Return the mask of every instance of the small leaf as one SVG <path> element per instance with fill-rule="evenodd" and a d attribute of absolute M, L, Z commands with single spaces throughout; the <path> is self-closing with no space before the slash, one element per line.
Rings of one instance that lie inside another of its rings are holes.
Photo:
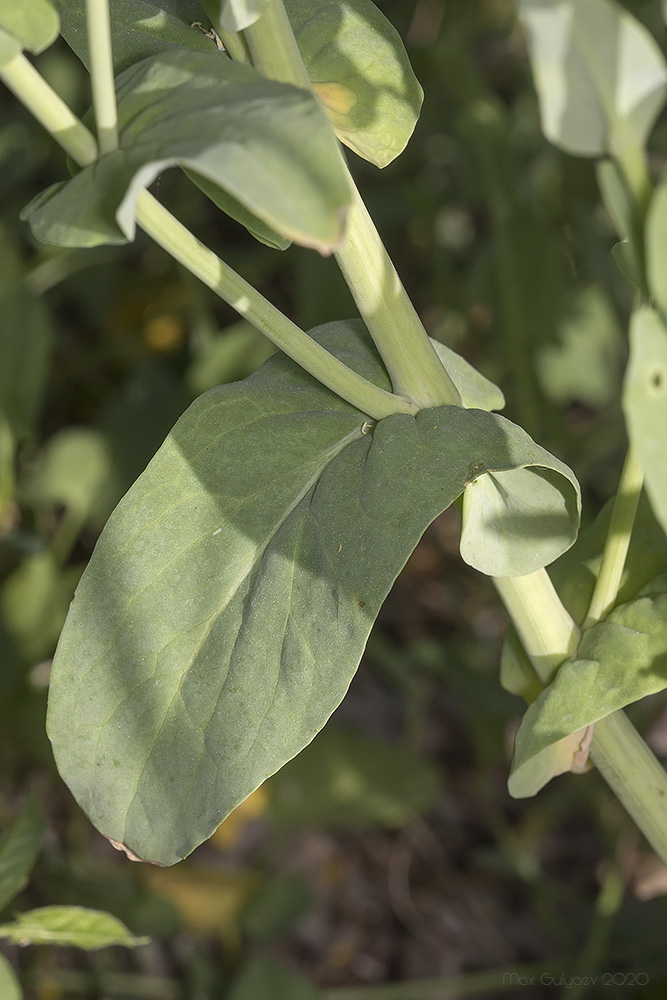
<path fill-rule="evenodd" d="M 321 995 L 319 991 L 305 979 L 282 964 L 270 958 L 262 957 L 253 960 L 246 965 L 233 985 L 230 994 L 230 1000 L 317 1000 Z"/>
<path fill-rule="evenodd" d="M 537 791 L 532 770 L 536 758 L 548 752 L 551 746 L 567 739 L 581 730 L 633 702 L 667 688 L 667 592 L 642 597 L 614 609 L 604 621 L 585 631 L 576 657 L 568 659 L 559 669 L 554 680 L 527 710 L 515 739 L 515 755 L 509 783 L 510 792 L 516 797 L 531 795 Z"/>
<path fill-rule="evenodd" d="M 471 468 L 473 478 L 463 494 L 461 556 L 469 565 L 490 576 L 507 577 L 522 576 L 550 564 L 574 543 L 578 532 L 581 503 L 579 487 L 570 469 L 531 441 L 526 434 L 523 440 L 516 428 L 511 438 L 518 448 L 513 457 L 518 467 L 488 470 L 479 475 Z M 525 460 L 518 457 L 525 450 Z"/>
<path fill-rule="evenodd" d="M 547 138 L 565 151 L 584 156 L 602 156 L 613 152 L 622 142 L 643 146 L 664 103 L 667 68 L 660 48 L 644 26 L 614 0 L 519 0 L 519 11 L 528 32 L 530 54 L 540 105 L 542 128 Z"/>
<path fill-rule="evenodd" d="M 630 330 L 630 355 L 623 396 L 623 403 L 630 441 L 641 464 L 645 475 L 645 487 L 657 518 L 667 533 L 667 418 L 667 328 L 657 312 L 649 307 L 643 307 L 633 314 Z"/>
<path fill-rule="evenodd" d="M 52 552 L 47 550 L 26 557 L 8 577 L 0 591 L 0 610 L 6 629 L 25 662 L 32 665 L 51 654 L 65 619 L 70 602 L 82 568 L 74 566 L 61 569 Z"/>
<path fill-rule="evenodd" d="M 23 1000 L 23 991 L 12 967 L 6 958 L 0 954 L 0 996 L 5 1000 Z"/>
<path fill-rule="evenodd" d="M 523 432 L 498 414 L 452 406 L 386 418 L 373 428 L 364 415 L 321 386 L 286 357 L 277 354 L 249 379 L 210 391 L 193 404 L 109 520 L 73 602 L 53 665 L 48 724 L 59 770 L 86 812 L 107 836 L 126 845 L 140 857 L 172 865 L 208 836 L 235 806 L 312 740 L 345 695 L 384 597 L 428 524 L 460 495 L 474 470 L 514 468 L 529 462 L 556 463 Z M 339 358 L 384 388 L 389 380 L 361 324 L 334 323 L 311 333 Z"/>
<path fill-rule="evenodd" d="M 135 238 L 135 204 L 138 193 L 168 166 L 185 166 L 224 188 L 250 212 L 288 238 L 328 253 L 341 238 L 350 191 L 333 135 L 317 101 L 306 91 L 260 77 L 251 67 L 222 58 L 217 52 L 209 54 L 177 49 L 143 60 L 120 75 L 117 85 L 120 148 L 75 175 L 70 181 L 41 193 L 23 212 L 38 239 L 61 245 L 92 246 L 101 243 L 119 243 Z"/>
<path fill-rule="evenodd" d="M 270 0 L 207 0 L 203 5 L 215 23 L 219 23 L 224 30 L 231 32 L 241 31 L 255 23 L 267 7 Z"/>
<path fill-rule="evenodd" d="M 0 27 L 17 41 L 20 46 L 36 54 L 44 50 L 54 42 L 59 33 L 59 20 L 57 14 L 49 0 L 29 0 L 29 2 L 17 2 L 17 0 L 0 0 Z"/>
<path fill-rule="evenodd" d="M 208 38 L 196 25 L 203 13 L 199 0 L 114 0 L 109 4 L 114 72 L 118 74 L 146 57 L 178 48 L 215 52 L 215 42 Z M 53 0 L 60 14 L 61 32 L 66 41 L 89 70 L 85 0 Z"/>
<path fill-rule="evenodd" d="M 69 427 L 55 434 L 48 442 L 23 489 L 23 497 L 37 508 L 47 505 L 60 505 L 72 509 L 84 520 L 96 509 L 111 476 L 111 457 L 107 443 L 103 435 L 91 428 Z"/>
<path fill-rule="evenodd" d="M 36 801 L 30 798 L 17 818 L 9 829 L 5 831 L 0 842 L 0 911 L 4 909 L 7 905 L 27 884 L 29 875 L 40 851 L 46 827 L 43 815 Z"/>
<path fill-rule="evenodd" d="M 20 945 L 41 945 L 45 944 L 76 947 L 87 950 L 94 950 L 110 946 L 136 947 L 148 943 L 149 939 L 133 936 L 121 921 L 107 913 L 74 906 L 50 906 L 18 914 L 15 923 L 0 925 L 0 936 Z"/>
<path fill-rule="evenodd" d="M 442 343 L 432 339 L 432 344 L 455 384 L 460 394 L 464 406 L 471 408 L 477 408 L 490 411 L 503 409 L 505 405 L 505 399 L 501 389 L 484 376 L 460 355 Z"/>
<path fill-rule="evenodd" d="M 345 0 L 336 4 L 326 0 L 285 0 L 285 7 L 311 81 L 325 107 L 339 139 L 354 151 L 377 166 L 384 167 L 403 151 L 413 131 L 419 116 L 423 95 L 421 88 L 415 77 L 400 37 L 391 24 L 371 0 Z"/>

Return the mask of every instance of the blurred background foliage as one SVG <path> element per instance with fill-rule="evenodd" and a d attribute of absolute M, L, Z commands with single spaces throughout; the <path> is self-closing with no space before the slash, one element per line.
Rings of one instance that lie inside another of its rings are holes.
<path fill-rule="evenodd" d="M 0 828 L 9 827 L 29 789 L 48 819 L 48 832 L 29 887 L 3 914 L 56 902 L 107 909 L 153 941 L 135 952 L 2 948 L 20 973 L 27 998 L 113 997 L 202 1000 L 309 1000 L 317 983 L 330 1000 L 526 994 L 501 973 L 543 968 L 588 976 L 604 969 L 644 976 L 642 988 L 607 987 L 602 995 L 664 997 L 667 983 L 667 872 L 652 856 L 595 775 L 562 777 L 532 802 L 512 802 L 505 789 L 512 735 L 523 706 L 497 686 L 497 666 L 505 619 L 488 581 L 472 573 L 457 557 L 457 520 L 448 512 L 429 529 L 387 601 L 352 690 L 330 726 L 294 761 L 247 800 L 191 858 L 173 870 L 131 865 L 92 829 L 56 775 L 44 727 L 49 664 L 72 593 L 105 519 L 192 398 L 210 387 L 246 376 L 267 358 L 273 347 L 140 235 L 132 247 L 62 252 L 34 244 L 18 213 L 35 193 L 63 176 L 63 155 L 8 93 L 1 92 L 0 143 Z M 544 142 L 523 41 L 510 0 L 387 0 L 381 7 L 402 33 L 426 95 L 422 117 L 406 153 L 382 172 L 349 154 L 362 192 L 430 334 L 462 353 L 505 390 L 508 415 L 573 467 L 582 484 L 588 523 L 615 489 L 626 442 L 619 400 L 632 291 L 612 260 L 613 231 L 598 198 L 593 163 L 567 157 Z M 172 170 L 153 188 L 184 222 L 304 328 L 355 313 L 334 261 L 302 249 L 271 251 L 219 214 L 181 174 Z M 88 82 L 78 61 L 59 42 L 38 59 L 39 70 L 78 113 L 88 108 Z M 667 753 L 665 699 L 655 698 L 635 709 L 657 753 Z M 660 0 L 626 0 L 663 45 L 665 30 Z M 426 977 L 442 980 L 425 991 L 391 992 L 383 983 Z M 663 165 L 667 123 L 662 119 L 651 139 L 654 173 Z M 530 995 L 554 996 L 555 986 L 536 986 Z"/>

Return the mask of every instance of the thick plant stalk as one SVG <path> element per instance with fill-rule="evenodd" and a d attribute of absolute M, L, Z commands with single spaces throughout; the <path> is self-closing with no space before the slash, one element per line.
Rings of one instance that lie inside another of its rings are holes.
<path fill-rule="evenodd" d="M 412 400 L 419 409 L 442 405 L 462 405 L 460 394 L 437 355 L 393 265 L 348 171 L 349 182 L 353 191 L 353 201 L 348 213 L 344 239 L 335 252 L 336 259 L 355 301 L 388 371 L 395 392 Z M 303 87 L 312 87 L 281 0 L 271 0 L 265 13 L 244 32 L 255 68 L 269 77 Z"/>

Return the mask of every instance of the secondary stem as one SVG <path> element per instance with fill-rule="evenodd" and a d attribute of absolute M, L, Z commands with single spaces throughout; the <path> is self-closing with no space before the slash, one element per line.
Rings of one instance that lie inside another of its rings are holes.
<path fill-rule="evenodd" d="M 587 628 L 603 619 L 612 608 L 617 597 L 643 483 L 643 472 L 631 447 L 628 450 L 615 500 L 607 537 L 600 567 L 590 605 L 583 627 Z"/>
<path fill-rule="evenodd" d="M 147 192 L 142 192 L 137 200 L 137 221 L 168 253 L 190 270 L 308 372 L 347 401 L 376 420 L 396 413 L 415 413 L 418 409 L 411 401 L 383 390 L 351 370 L 295 325 L 257 291 L 197 239 Z M 71 112 L 23 55 L 17 55 L 0 73 L 16 95 L 70 155 L 83 167 L 95 161 L 97 148 L 94 138 L 88 130 Z"/>
<path fill-rule="evenodd" d="M 618 711 L 596 723 L 590 749 L 590 756 L 602 776 L 662 860 L 667 864 L 667 774 L 623 711 Z M 544 569 L 523 577 L 494 579 L 495 584 L 536 672 L 544 684 L 548 683 L 562 661 L 576 650 L 579 630 L 563 606 Z"/>
<path fill-rule="evenodd" d="M 108 0 L 86 0 L 86 18 L 92 91 L 99 149 L 102 155 L 114 151 L 118 146 L 118 130 Z"/>
<path fill-rule="evenodd" d="M 348 171 L 349 182 L 353 192 L 353 201 L 348 213 L 344 240 L 334 255 L 390 376 L 394 391 L 410 399 L 420 408 L 450 404 L 462 405 L 460 394 L 440 361 L 391 261 Z M 266 76 L 301 87 L 312 87 L 281 0 L 271 0 L 266 12 L 244 32 L 255 68 Z"/>
<path fill-rule="evenodd" d="M 407 400 L 392 394 L 374 385 L 347 367 L 293 323 L 202 243 L 145 190 L 137 197 L 136 222 L 164 249 L 254 325 L 285 353 L 326 386 L 375 420 L 396 413 L 415 413 L 417 408 Z"/>

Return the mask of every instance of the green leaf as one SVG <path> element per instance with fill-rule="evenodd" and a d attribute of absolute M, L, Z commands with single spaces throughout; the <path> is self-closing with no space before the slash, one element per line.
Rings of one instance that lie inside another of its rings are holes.
<path fill-rule="evenodd" d="M 18 439 L 23 439 L 31 433 L 38 415 L 47 374 L 53 335 L 48 316 L 41 302 L 21 286 L 17 286 L 0 297 L 0 354 L 2 361 L 0 368 L 0 407 L 8 421 L 14 435 Z"/>
<path fill-rule="evenodd" d="M 663 106 L 667 76 L 667 67 L 659 47 L 646 28 L 621 6 L 609 0 L 519 0 L 519 11 L 527 30 L 531 60 L 539 99 L 543 132 L 551 142 L 568 152 L 585 156 L 601 156 L 615 151 L 623 143 L 643 146 Z"/>
<path fill-rule="evenodd" d="M 0 912 L 24 888 L 40 850 L 46 828 L 45 819 L 35 799 L 29 798 L 19 816 L 3 835 L 0 841 Z"/>
<path fill-rule="evenodd" d="M 383 419 L 373 428 L 364 415 L 329 392 L 283 355 L 275 355 L 249 379 L 210 391 L 191 406 L 109 520 L 78 589 L 54 661 L 47 723 L 58 766 L 81 806 L 106 835 L 140 857 L 171 865 L 192 851 L 240 801 L 313 739 L 346 693 L 383 600 L 427 525 L 459 496 L 472 475 L 548 459 L 524 432 L 501 416 L 476 409 L 446 407 Z M 389 381 L 361 324 L 333 323 L 312 334 L 341 360 L 385 388 Z"/>
<path fill-rule="evenodd" d="M 285 7 L 311 81 L 325 107 L 339 139 L 356 153 L 379 167 L 384 167 L 403 151 L 413 131 L 419 116 L 423 96 L 398 33 L 371 0 L 345 0 L 335 3 L 330 0 L 285 0 Z"/>
<path fill-rule="evenodd" d="M 0 954 L 0 996 L 5 1000 L 23 1000 L 23 991 L 11 965 L 5 957 Z"/>
<path fill-rule="evenodd" d="M 438 772 L 429 762 L 406 747 L 393 745 L 335 725 L 330 725 L 307 747 L 267 783 L 270 815 L 282 825 L 288 827 L 309 825 L 354 828 L 377 824 L 388 827 L 398 827 L 428 810 L 434 803 L 439 791 L 440 779 Z"/>
<path fill-rule="evenodd" d="M 558 404 L 581 402 L 594 409 L 605 408 L 617 399 L 620 381 L 623 340 L 617 316 L 608 296 L 599 285 L 580 286 L 571 297 L 568 309 L 558 327 L 559 343 L 549 343 L 538 348 L 536 364 L 539 381 L 547 397 Z"/>
<path fill-rule="evenodd" d="M 72 946 L 87 950 L 94 950 L 110 946 L 136 947 L 148 943 L 148 938 L 134 937 L 121 921 L 107 913 L 74 906 L 50 906 L 18 914 L 15 923 L 0 925 L 0 936 L 19 944 Z"/>
<path fill-rule="evenodd" d="M 515 740 L 515 754 L 509 784 L 510 793 L 516 797 L 532 796 L 545 782 L 535 782 L 535 762 L 547 755 L 553 745 L 631 703 L 667 688 L 667 592 L 642 597 L 614 609 L 605 620 L 584 633 L 576 657 L 567 660 L 559 669 L 554 680 L 527 710 Z"/>
<path fill-rule="evenodd" d="M 487 410 L 499 410 L 505 407 L 505 398 L 500 388 L 490 381 L 461 356 L 442 343 L 432 339 L 431 341 L 438 355 L 445 366 L 460 393 L 463 405 L 470 408 L 477 408 Z"/>
<path fill-rule="evenodd" d="M 525 436 L 517 435 L 516 430 L 512 436 L 513 451 L 510 468 L 484 469 L 479 477 L 471 466 L 471 479 L 463 495 L 461 547 L 461 557 L 470 565 L 489 576 L 512 577 L 525 575 L 552 562 L 574 543 L 578 532 L 581 503 L 579 487 L 571 470 Z"/>
<path fill-rule="evenodd" d="M 91 428 L 69 427 L 50 438 L 23 491 L 23 497 L 37 507 L 56 504 L 73 509 L 82 519 L 88 517 L 98 504 L 111 475 L 111 457 L 107 443 L 103 435 Z"/>
<path fill-rule="evenodd" d="M 285 250 L 291 245 L 291 240 L 279 234 L 246 209 L 237 199 L 233 197 L 219 185 L 205 178 L 193 171 L 185 169 L 185 174 L 219 209 L 242 225 L 260 242 L 274 249 Z"/>
<path fill-rule="evenodd" d="M 17 0 L 0 0 L 0 27 L 16 40 L 21 47 L 37 54 L 52 44 L 59 35 L 59 21 L 58 16 L 51 3 L 46 0 L 29 0 L 29 2 L 17 2 Z"/>
<path fill-rule="evenodd" d="M 179 48 L 216 52 L 215 42 L 207 37 L 200 28 L 192 26 L 203 16 L 200 0 L 114 0 L 109 4 L 114 70 L 117 74 L 149 56 Z M 86 67 L 90 70 L 86 26 L 86 0 L 53 0 L 60 16 L 61 34 Z"/>
<path fill-rule="evenodd" d="M 210 0 L 204 5 L 211 17 L 215 14 L 214 22 L 218 22 L 224 30 L 232 32 L 241 31 L 253 24 L 261 15 L 268 5 L 269 0 Z"/>
<path fill-rule="evenodd" d="M 262 78 L 251 68 L 213 54 L 174 49 L 145 60 L 122 73 L 117 82 L 120 147 L 66 182 L 41 194 L 23 211 L 37 237 L 47 242 L 79 246 L 123 242 L 134 238 L 136 196 L 168 166 L 186 166 L 221 186 L 249 210 L 286 237 L 328 253 L 341 237 L 350 192 L 334 138 L 316 99 L 306 91 Z"/>
<path fill-rule="evenodd" d="M 230 1000 L 318 1000 L 321 994 L 311 983 L 282 964 L 270 958 L 260 957 L 248 962 L 231 988 Z"/>
<path fill-rule="evenodd" d="M 0 610 L 6 629 L 27 664 L 35 664 L 52 652 L 62 628 L 73 593 L 82 569 L 75 566 L 61 570 L 52 552 L 48 550 L 26 557 L 7 578 L 0 593 Z"/>
<path fill-rule="evenodd" d="M 623 395 L 623 403 L 630 441 L 642 466 L 645 477 L 645 487 L 657 518 L 667 533 L 667 418 L 667 328 L 657 312 L 649 307 L 643 307 L 633 314 L 630 330 L 630 355 Z"/>
<path fill-rule="evenodd" d="M 664 171 L 655 189 L 648 209 L 645 232 L 647 277 L 650 291 L 663 316 L 667 316 L 667 171 Z"/>

